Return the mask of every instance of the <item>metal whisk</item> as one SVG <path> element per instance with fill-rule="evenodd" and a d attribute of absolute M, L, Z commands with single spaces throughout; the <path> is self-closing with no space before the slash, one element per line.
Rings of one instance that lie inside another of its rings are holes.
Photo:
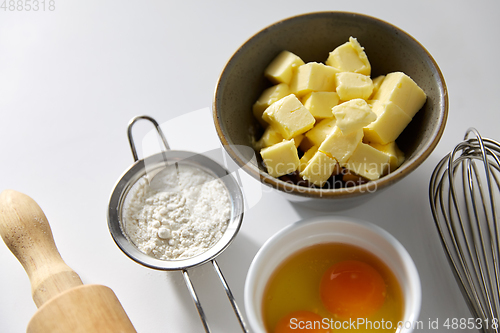
<path fill-rule="evenodd" d="M 439 162 L 431 177 L 429 195 L 432 213 L 446 253 L 472 314 L 476 317 L 474 327 L 484 332 L 500 332 L 500 288 L 500 252 L 499 248 L 500 232 L 497 207 L 500 203 L 500 144 L 493 140 L 481 137 L 476 129 L 471 128 L 466 131 L 465 140 Z"/>

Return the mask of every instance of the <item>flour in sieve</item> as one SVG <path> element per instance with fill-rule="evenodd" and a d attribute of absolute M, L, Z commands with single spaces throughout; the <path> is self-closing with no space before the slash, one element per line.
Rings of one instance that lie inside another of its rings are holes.
<path fill-rule="evenodd" d="M 146 175 L 138 180 L 134 185 L 127 196 L 124 207 L 123 222 L 124 231 L 131 241 L 138 247 L 140 251 L 156 258 L 165 260 L 190 258 L 204 252 L 214 245 L 222 236 L 226 229 L 231 215 L 231 204 L 228 192 L 224 185 L 219 179 L 196 167 L 184 164 L 178 164 L 178 168 L 171 166 L 162 176 L 165 187 L 162 191 L 155 191 L 150 188 Z"/>

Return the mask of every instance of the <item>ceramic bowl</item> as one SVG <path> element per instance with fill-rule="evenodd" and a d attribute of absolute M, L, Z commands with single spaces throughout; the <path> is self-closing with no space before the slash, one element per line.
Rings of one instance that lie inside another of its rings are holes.
<path fill-rule="evenodd" d="M 413 260 L 403 246 L 389 233 L 374 224 L 345 217 L 338 217 L 327 216 L 313 218 L 301 221 L 284 228 L 269 239 L 260 249 L 254 258 L 250 266 L 245 283 L 244 292 L 244 303 L 248 321 L 253 333 L 265 333 L 262 315 L 262 299 L 267 282 L 277 267 L 292 254 L 300 250 L 315 244 L 333 242 L 351 244 L 362 248 L 373 254 L 383 261 L 394 274 L 401 286 L 404 302 L 403 322 L 405 326 L 400 332 L 410 333 L 418 324 L 418 318 L 421 306 L 421 286 L 419 276 Z"/>
<path fill-rule="evenodd" d="M 320 208 L 348 208 L 366 200 L 366 197 L 397 182 L 414 170 L 429 156 L 437 144 L 444 130 L 448 111 L 448 98 L 444 78 L 434 59 L 422 45 L 407 33 L 396 27 L 379 19 L 360 14 L 344 12 L 316 12 L 297 16 L 280 21 L 260 31 L 243 44 L 234 54 L 226 64 L 217 82 L 213 104 L 213 116 L 218 136 L 230 156 L 238 165 L 255 178 L 285 194 L 288 199 Z M 427 101 L 397 140 L 397 144 L 405 154 L 406 160 L 396 171 L 375 181 L 349 188 L 335 189 L 309 188 L 295 185 L 270 176 L 261 163 L 260 154 L 256 154 L 257 159 L 249 163 L 252 159 L 244 148 L 251 145 L 253 132 L 257 123 L 252 114 L 252 106 L 264 89 L 272 85 L 263 76 L 264 68 L 283 50 L 288 50 L 298 55 L 306 62 L 324 62 L 334 48 L 348 41 L 350 36 L 356 37 L 365 50 L 372 67 L 372 77 L 396 71 L 402 71 L 411 77 L 427 94 Z"/>

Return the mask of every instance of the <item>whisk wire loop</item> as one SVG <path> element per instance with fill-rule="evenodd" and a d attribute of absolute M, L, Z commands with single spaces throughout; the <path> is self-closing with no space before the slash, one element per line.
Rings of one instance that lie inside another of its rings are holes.
<path fill-rule="evenodd" d="M 478 202 L 477 193 L 478 191 L 481 198 L 480 202 L 484 203 L 485 201 L 482 183 L 477 176 L 478 172 L 476 164 L 473 160 L 467 162 L 467 178 L 463 183 L 469 185 L 468 190 L 470 192 L 464 191 L 469 213 L 472 210 L 474 214 L 470 214 L 469 218 L 471 222 L 471 228 L 474 234 L 474 240 L 475 248 L 477 249 L 475 254 L 478 259 L 478 264 L 479 268 L 476 267 L 476 275 L 481 277 L 482 284 L 480 284 L 482 295 L 487 301 L 488 308 L 492 309 L 495 303 L 492 300 L 491 289 L 492 283 L 491 279 L 492 273 L 492 268 L 488 260 L 485 260 L 487 251 L 486 247 L 487 241 L 485 232 L 480 222 L 480 213 L 477 206 L 474 203 Z M 479 190 L 476 190 L 474 183 L 474 178 L 477 183 Z M 487 207 L 483 203 L 482 207 L 485 212 L 487 211 Z M 491 310 L 489 315 L 493 316 L 493 312 Z"/>
<path fill-rule="evenodd" d="M 439 162 L 431 177 L 429 188 L 429 196 L 433 217 L 446 254 L 453 271 L 472 314 L 480 320 L 482 332 L 499 332 L 500 298 L 500 245 L 500 228 L 498 224 L 498 201 L 500 197 L 500 145 L 497 141 L 482 137 L 476 129 L 471 128 L 466 131 L 464 140 Z"/>
<path fill-rule="evenodd" d="M 498 315 L 500 304 L 499 296 L 500 284 L 499 259 L 500 255 L 499 248 L 500 231 L 498 225 L 496 206 L 494 195 L 489 196 L 490 203 L 491 219 L 487 219 L 487 221 L 493 221 L 493 223 L 488 223 L 490 230 L 490 234 L 493 236 L 491 240 L 491 249 L 493 256 L 493 265 L 495 281 L 495 284 L 491 283 L 490 285 L 494 285 L 497 292 L 493 292 L 495 311 Z M 475 132 L 481 150 L 481 154 L 484 160 L 488 162 L 488 156 L 492 157 L 496 163 L 496 164 L 500 166 L 500 161 L 497 155 L 492 150 L 498 150 L 495 146 L 486 146 L 478 132 L 475 130 L 471 130 Z M 484 163 L 487 183 L 490 195 L 494 193 L 494 187 L 492 179 L 492 165 L 489 163 Z M 485 206 L 485 214 L 488 215 L 488 210 Z M 482 202 L 484 203 L 486 198 L 482 198 Z M 497 181 L 497 189 L 500 185 Z M 498 177 L 494 177 L 496 181 Z M 468 133 L 466 135 L 467 138 Z"/>

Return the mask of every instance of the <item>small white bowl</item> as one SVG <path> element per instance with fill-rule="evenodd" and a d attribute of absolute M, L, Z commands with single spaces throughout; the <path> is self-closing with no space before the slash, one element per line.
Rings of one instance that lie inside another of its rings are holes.
<path fill-rule="evenodd" d="M 254 258 L 250 266 L 246 279 L 244 293 L 244 302 L 249 325 L 255 333 L 265 332 L 261 308 L 263 295 L 267 282 L 274 271 L 282 262 L 292 254 L 306 247 L 321 243 L 345 243 L 355 245 L 364 249 L 378 257 L 389 267 L 396 277 L 402 289 L 404 302 L 404 312 L 403 321 L 408 327 L 404 327 L 400 332 L 408 333 L 413 331 L 411 327 L 418 319 L 421 306 L 421 286 L 419 276 L 414 262 L 404 247 L 390 234 L 381 228 L 373 224 L 345 217 L 333 216 L 326 216 L 303 220 L 286 227 L 274 235 L 263 245 Z"/>

